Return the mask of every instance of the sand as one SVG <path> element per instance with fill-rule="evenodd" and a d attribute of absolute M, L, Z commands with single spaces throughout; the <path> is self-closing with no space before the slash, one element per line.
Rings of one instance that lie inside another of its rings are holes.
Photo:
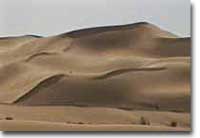
<path fill-rule="evenodd" d="M 39 126 L 43 126 L 41 131 L 107 131 L 191 131 L 190 113 L 191 83 L 190 85 L 191 38 L 181 38 L 154 25 L 142 22 L 140 23 L 120 26 L 102 27 L 79 30 L 59 35 L 47 37 L 41 37 L 32 35 L 13 37 L 0 38 L 0 129 L 6 131 L 22 130 L 33 131 L 40 131 Z"/>

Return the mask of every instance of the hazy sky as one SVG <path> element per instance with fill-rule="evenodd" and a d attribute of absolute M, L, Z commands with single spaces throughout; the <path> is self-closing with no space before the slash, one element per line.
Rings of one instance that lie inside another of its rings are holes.
<path fill-rule="evenodd" d="M 58 34 L 76 29 L 100 26 L 110 25 L 127 24 L 142 21 L 146 21 L 158 25 L 163 28 L 167 30 L 175 33 L 182 36 L 190 36 L 190 0 L 0 0 L 0 36 L 19 35 L 30 34 L 34 34 L 46 36 Z"/>

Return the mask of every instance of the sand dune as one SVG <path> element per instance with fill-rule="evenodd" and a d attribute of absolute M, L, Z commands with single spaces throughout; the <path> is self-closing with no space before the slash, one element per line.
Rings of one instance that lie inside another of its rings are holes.
<path fill-rule="evenodd" d="M 41 106 L 76 106 L 84 108 L 88 107 L 99 108 L 109 108 L 127 110 L 142 110 L 152 112 L 162 111 L 173 112 L 190 112 L 190 95 L 191 90 L 190 81 L 190 60 L 191 38 L 181 38 L 160 28 L 148 23 L 138 23 L 129 25 L 93 28 L 75 31 L 55 36 L 47 37 L 29 36 L 0 38 L 0 104 L 14 106 Z"/>
<path fill-rule="evenodd" d="M 190 97 L 189 74 L 189 67 L 187 64 L 179 63 L 175 62 L 170 64 L 169 63 L 162 67 L 154 67 L 138 68 L 119 69 L 112 71 L 100 73 L 95 73 L 95 75 L 86 74 L 82 75 L 76 75 L 72 75 L 58 74 L 42 81 L 25 95 L 16 101 L 23 104 L 34 105 L 52 105 L 71 105 L 75 104 L 85 106 L 109 106 L 129 108 L 140 108 L 138 107 L 154 109 L 158 108 L 161 110 L 180 110 L 182 111 L 189 110 Z M 152 86 L 152 82 L 157 82 L 153 88 Z M 145 89 L 143 86 L 145 81 Z"/>
<path fill-rule="evenodd" d="M 58 69 L 47 66 L 41 67 L 41 63 L 38 67 L 36 63 L 26 66 L 27 63 L 8 66 L 1 70 L 1 78 L 6 78 L 1 81 L 1 103 L 10 103 L 17 102 L 30 105 L 50 104 L 57 105 L 72 105 L 70 104 L 101 106 L 109 106 L 133 108 L 139 108 L 136 106 L 142 105 L 147 108 L 151 108 L 155 109 L 158 105 L 161 111 L 162 108 L 168 108 L 168 110 L 189 110 L 190 94 L 190 86 L 189 82 L 190 78 L 189 71 L 190 67 L 189 64 L 190 58 L 171 58 L 173 59 L 154 60 L 148 61 L 146 65 L 132 64 L 135 62 L 125 62 L 124 64 L 124 68 L 119 64 L 110 65 L 109 63 L 102 65 L 97 71 L 96 68 L 101 65 L 88 64 L 88 67 L 83 68 L 82 73 L 80 70 Z M 8 78 L 6 74 L 15 73 Z M 156 82 L 156 86 L 152 87 L 152 82 Z M 156 98 L 152 101 L 147 99 Z M 32 68 L 34 64 L 37 67 Z M 74 67 L 72 63 L 70 67 Z M 170 99 L 171 103 L 167 103 Z M 145 89 L 143 86 L 145 82 Z M 121 59 L 121 65 L 123 62 Z M 56 66 L 53 63 L 52 66 Z M 84 64 L 80 64 L 80 67 Z M 137 98 L 141 96 L 143 98 Z M 116 99 L 119 103 L 117 104 Z"/>

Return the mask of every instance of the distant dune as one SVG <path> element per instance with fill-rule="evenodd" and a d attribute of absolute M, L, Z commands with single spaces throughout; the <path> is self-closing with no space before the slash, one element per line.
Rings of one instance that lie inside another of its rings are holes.
<path fill-rule="evenodd" d="M 101 27 L 79 30 L 55 36 L 45 37 L 30 35 L 18 37 L 12 37 L 0 38 L 0 104 L 10 106 L 30 106 L 34 108 L 36 106 L 63 106 L 88 107 L 98 107 L 128 110 L 144 110 L 154 112 L 162 111 L 190 113 L 190 108 L 191 86 L 190 82 L 191 38 L 181 38 L 154 25 L 144 22 L 120 26 Z"/>

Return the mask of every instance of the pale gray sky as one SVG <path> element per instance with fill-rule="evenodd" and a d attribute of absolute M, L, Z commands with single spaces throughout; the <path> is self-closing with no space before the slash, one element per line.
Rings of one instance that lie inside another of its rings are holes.
<path fill-rule="evenodd" d="M 46 36 L 58 34 L 69 31 L 78 29 L 99 26 L 112 25 L 127 24 L 136 22 L 145 21 L 155 24 L 167 30 L 179 35 L 184 36 L 190 36 L 190 0 L 0 0 L 0 36 L 18 35 L 31 34 L 41 35 Z"/>

